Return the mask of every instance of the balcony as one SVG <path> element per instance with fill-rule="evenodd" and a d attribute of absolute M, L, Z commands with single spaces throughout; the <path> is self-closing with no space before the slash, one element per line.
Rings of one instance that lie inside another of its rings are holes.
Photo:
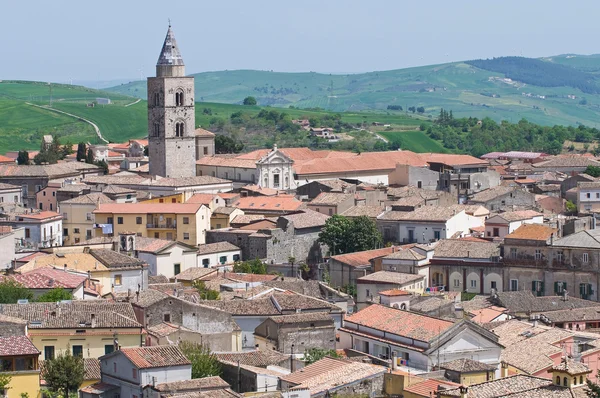
<path fill-rule="evenodd" d="M 149 229 L 176 229 L 176 222 L 167 223 L 165 222 L 163 223 L 150 223 L 146 224 L 146 228 Z"/>

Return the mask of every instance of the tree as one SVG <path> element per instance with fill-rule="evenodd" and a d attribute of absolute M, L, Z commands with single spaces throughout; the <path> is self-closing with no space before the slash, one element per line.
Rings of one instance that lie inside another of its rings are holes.
<path fill-rule="evenodd" d="M 72 300 L 73 296 L 71 292 L 63 288 L 57 287 L 43 294 L 34 300 L 37 302 L 58 302 L 64 300 Z"/>
<path fill-rule="evenodd" d="M 421 106 L 422 107 L 417 107 L 416 110 L 417 112 L 422 114 L 423 113 L 425 112 L 425 108 Z"/>
<path fill-rule="evenodd" d="M 596 166 L 589 165 L 584 172 L 584 173 L 589 175 L 595 178 L 600 177 L 600 167 Z"/>
<path fill-rule="evenodd" d="M 383 241 L 381 234 L 372 220 L 365 216 L 358 217 L 350 219 L 340 215 L 334 215 L 327 220 L 325 225 L 319 234 L 319 242 L 328 246 L 332 255 L 368 250 L 381 246 Z"/>
<path fill-rule="evenodd" d="M 107 162 L 103 159 L 102 160 L 96 161 L 93 164 L 103 169 L 104 174 L 108 174 L 108 166 Z"/>
<path fill-rule="evenodd" d="M 11 279 L 6 279 L 0 282 L 0 304 L 15 304 L 20 299 L 25 299 L 30 300 L 34 297 L 31 291 L 21 284 Z"/>
<path fill-rule="evenodd" d="M 600 396 L 600 384 L 592 382 L 590 379 L 586 379 L 587 388 L 586 393 L 588 397 L 593 398 L 599 398 Z M 600 378 L 600 371 L 598 371 L 597 376 L 597 378 Z"/>
<path fill-rule="evenodd" d="M 77 391 L 83 380 L 84 376 L 84 363 L 82 357 L 71 355 L 69 346 L 65 351 L 57 355 L 54 359 L 46 360 L 42 369 L 41 376 L 46 383 L 49 390 L 53 392 L 62 392 L 64 397 L 68 397 L 70 391 Z"/>
<path fill-rule="evenodd" d="M 78 143 L 77 152 L 76 158 L 78 162 L 86 159 L 86 144 L 82 142 Z"/>
<path fill-rule="evenodd" d="M 18 164 L 21 165 L 29 165 L 30 163 L 29 154 L 27 151 L 23 150 L 22 150 L 18 152 L 17 161 Z"/>
<path fill-rule="evenodd" d="M 92 149 L 90 147 L 87 151 L 85 163 L 92 164 L 94 163 L 94 154 Z"/>
<path fill-rule="evenodd" d="M 266 265 L 259 259 L 255 259 L 248 261 L 240 262 L 236 262 L 233 268 L 234 272 L 242 273 L 259 274 L 263 274 L 261 275 L 267 274 L 267 270 Z"/>
<path fill-rule="evenodd" d="M 567 213 L 574 213 L 577 211 L 577 207 L 572 201 L 568 200 L 565 205 Z"/>
<path fill-rule="evenodd" d="M 255 97 L 251 96 L 249 96 L 245 98 L 244 97 L 243 104 L 244 105 L 254 106 L 257 105 L 257 101 Z"/>
<path fill-rule="evenodd" d="M 240 141 L 235 139 L 235 138 L 223 135 L 216 135 L 215 140 L 215 152 L 218 154 L 238 153 L 244 148 L 244 144 Z"/>
<path fill-rule="evenodd" d="M 311 364 L 327 356 L 334 358 L 338 358 L 340 357 L 335 350 L 331 349 L 315 348 L 310 348 L 312 349 L 305 350 L 303 359 L 307 365 Z"/>
<path fill-rule="evenodd" d="M 5 391 L 11 388 L 7 385 L 9 385 L 12 379 L 12 376 L 8 374 L 0 373 L 0 393 L 5 393 L 2 395 L 7 395 Z"/>
<path fill-rule="evenodd" d="M 179 347 L 188 360 L 192 363 L 192 378 L 202 378 L 212 376 L 220 376 L 222 372 L 221 366 L 215 355 L 211 353 L 208 346 L 189 341 L 180 341 Z"/>
<path fill-rule="evenodd" d="M 201 299 L 210 300 L 219 300 L 220 296 L 219 292 L 215 290 L 207 288 L 204 281 L 199 281 L 199 280 L 194 282 L 192 286 L 197 290 L 199 294 Z"/>

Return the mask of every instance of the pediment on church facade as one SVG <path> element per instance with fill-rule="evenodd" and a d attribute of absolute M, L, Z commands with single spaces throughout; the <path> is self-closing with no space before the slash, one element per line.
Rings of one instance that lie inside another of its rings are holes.
<path fill-rule="evenodd" d="M 293 164 L 294 162 L 293 160 L 282 152 L 275 148 L 275 149 L 270 152 L 259 160 L 257 162 L 258 165 L 265 164 Z"/>

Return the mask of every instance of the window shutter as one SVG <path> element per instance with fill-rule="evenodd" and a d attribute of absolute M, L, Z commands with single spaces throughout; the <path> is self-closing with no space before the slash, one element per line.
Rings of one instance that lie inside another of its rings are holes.
<path fill-rule="evenodd" d="M 536 281 L 532 281 L 532 291 L 535 292 L 536 292 L 537 288 L 536 290 Z"/>
<path fill-rule="evenodd" d="M 579 287 L 580 293 L 579 291 L 580 295 L 580 296 L 584 296 L 585 294 L 586 285 L 584 284 L 580 284 L 580 289 Z"/>
<path fill-rule="evenodd" d="M 562 285 L 563 291 L 563 292 L 568 290 L 567 287 L 567 283 L 565 282 L 564 281 Z"/>
<path fill-rule="evenodd" d="M 554 292 L 558 294 L 559 292 L 559 282 L 554 282 Z"/>
<path fill-rule="evenodd" d="M 545 290 L 544 283 L 542 280 L 540 283 L 541 286 L 540 291 L 540 296 L 546 295 L 545 294 Z"/>

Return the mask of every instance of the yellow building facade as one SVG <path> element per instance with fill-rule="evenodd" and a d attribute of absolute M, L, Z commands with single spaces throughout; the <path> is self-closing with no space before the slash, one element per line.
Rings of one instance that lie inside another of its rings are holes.
<path fill-rule="evenodd" d="M 113 201 L 107 196 L 101 193 L 92 193 L 64 201 L 59 203 L 59 210 L 63 217 L 63 239 L 64 245 L 72 245 L 95 237 L 96 229 L 93 227 L 95 222 L 93 212 L 102 203 L 112 203 Z"/>
<path fill-rule="evenodd" d="M 40 396 L 40 371 L 38 358 L 39 351 L 27 336 L 21 335 L 15 336 L 0 336 L 0 374 L 7 375 L 10 379 L 8 385 L 4 387 L 4 395 L 10 398 L 21 398 L 25 393 L 30 398 L 36 398 Z M 2 396 L 2 390 L 0 390 L 0 396 Z"/>
<path fill-rule="evenodd" d="M 96 223 L 101 226 L 112 225 L 112 236 L 121 233 L 133 233 L 145 237 L 178 241 L 192 245 L 205 244 L 206 230 L 210 230 L 211 222 L 211 213 L 209 208 L 201 204 L 177 203 L 134 203 L 120 204 L 115 203 L 101 205 L 94 211 Z M 106 228 L 98 227 L 97 236 L 101 234 L 105 236 L 111 235 Z"/>

